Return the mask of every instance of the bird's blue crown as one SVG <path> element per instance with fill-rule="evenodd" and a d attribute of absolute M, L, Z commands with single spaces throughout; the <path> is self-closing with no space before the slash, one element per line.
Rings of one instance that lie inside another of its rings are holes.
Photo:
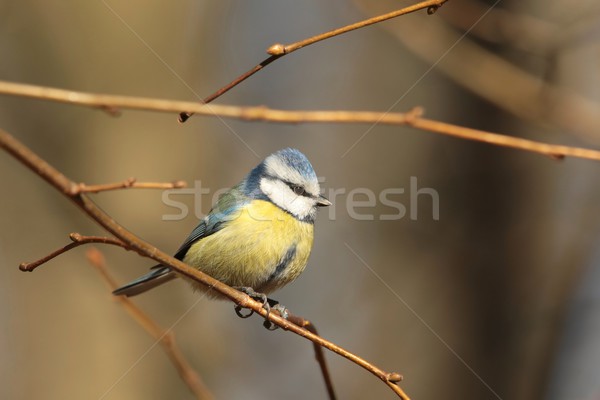
<path fill-rule="evenodd" d="M 284 148 L 270 155 L 252 170 L 245 179 L 242 185 L 242 191 L 249 197 L 266 200 L 266 197 L 260 188 L 260 180 L 264 177 L 269 177 L 281 179 L 281 177 L 275 177 L 270 175 L 267 166 L 270 160 L 278 160 L 291 169 L 298 171 L 302 177 L 308 181 L 312 181 L 317 182 L 317 176 L 310 162 L 306 156 L 298 150 L 293 148 Z"/>

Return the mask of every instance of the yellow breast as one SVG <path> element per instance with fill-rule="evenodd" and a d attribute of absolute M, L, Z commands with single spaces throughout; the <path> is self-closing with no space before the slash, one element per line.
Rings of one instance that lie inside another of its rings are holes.
<path fill-rule="evenodd" d="M 263 200 L 255 200 L 234 215 L 226 222 L 226 226 L 217 232 L 196 242 L 191 246 L 183 260 L 186 263 L 231 286 L 244 286 L 251 287 L 259 292 L 268 293 L 294 280 L 305 268 L 313 244 L 313 224 L 300 221 L 271 203 Z M 199 289 L 205 291 L 204 287 L 196 284 Z"/>

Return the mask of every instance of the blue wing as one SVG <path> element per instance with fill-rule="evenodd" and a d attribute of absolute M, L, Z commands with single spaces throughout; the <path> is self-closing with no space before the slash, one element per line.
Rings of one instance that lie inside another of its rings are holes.
<path fill-rule="evenodd" d="M 240 184 L 221 196 L 211 211 L 198 225 L 191 233 L 175 254 L 175 258 L 182 260 L 191 246 L 198 241 L 217 232 L 227 226 L 227 223 L 233 219 L 239 210 L 249 203 L 249 199 L 239 190 Z M 169 281 L 176 277 L 175 273 L 168 267 L 161 265 L 155 265 L 149 273 L 113 291 L 113 295 L 118 295 L 133 296 L 144 292 Z"/>
<path fill-rule="evenodd" d="M 249 199 L 242 195 L 237 186 L 221 196 L 218 201 L 208 214 L 191 233 L 175 254 L 174 257 L 182 261 L 187 252 L 192 245 L 199 240 L 215 233 L 227 226 L 228 222 L 235 218 L 239 210 L 249 203 Z"/>

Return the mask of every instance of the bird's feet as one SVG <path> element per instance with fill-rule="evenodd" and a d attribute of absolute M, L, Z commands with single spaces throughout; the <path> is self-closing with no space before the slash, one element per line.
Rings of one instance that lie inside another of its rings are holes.
<path fill-rule="evenodd" d="M 234 287 L 235 289 L 240 291 L 246 294 L 255 300 L 261 302 L 263 307 L 267 312 L 263 326 L 269 330 L 274 330 L 278 328 L 277 325 L 273 325 L 268 319 L 271 310 L 275 310 L 279 313 L 282 318 L 287 319 L 288 315 L 287 309 L 277 301 L 269 298 L 263 293 L 256 292 L 253 288 L 249 287 Z M 238 316 L 242 318 L 247 318 L 251 316 L 255 312 L 251 310 L 248 314 L 241 313 L 242 307 L 238 305 L 235 307 L 235 311 Z"/>
<path fill-rule="evenodd" d="M 286 307 L 275 300 L 267 298 L 267 305 L 268 305 L 266 318 L 263 324 L 264 327 L 269 330 L 275 330 L 279 327 L 271 323 L 268 319 L 269 314 L 270 310 L 274 310 L 278 312 L 281 317 L 287 320 L 289 314 Z"/>
<path fill-rule="evenodd" d="M 237 290 L 248 295 L 253 299 L 262 303 L 264 308 L 269 312 L 269 305 L 268 301 L 269 301 L 268 297 L 263 293 L 256 292 L 252 287 L 233 287 Z M 242 318 L 246 318 L 250 317 L 253 313 L 251 309 L 249 314 L 245 315 L 241 314 L 241 307 L 236 305 L 236 313 Z"/>

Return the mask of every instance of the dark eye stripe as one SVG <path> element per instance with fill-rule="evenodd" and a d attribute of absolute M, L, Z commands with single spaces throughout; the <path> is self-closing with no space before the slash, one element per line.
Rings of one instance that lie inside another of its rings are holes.
<path fill-rule="evenodd" d="M 286 182 L 286 183 L 295 194 L 299 196 L 307 196 L 307 193 L 303 187 L 299 185 L 291 183 L 292 182 Z"/>

